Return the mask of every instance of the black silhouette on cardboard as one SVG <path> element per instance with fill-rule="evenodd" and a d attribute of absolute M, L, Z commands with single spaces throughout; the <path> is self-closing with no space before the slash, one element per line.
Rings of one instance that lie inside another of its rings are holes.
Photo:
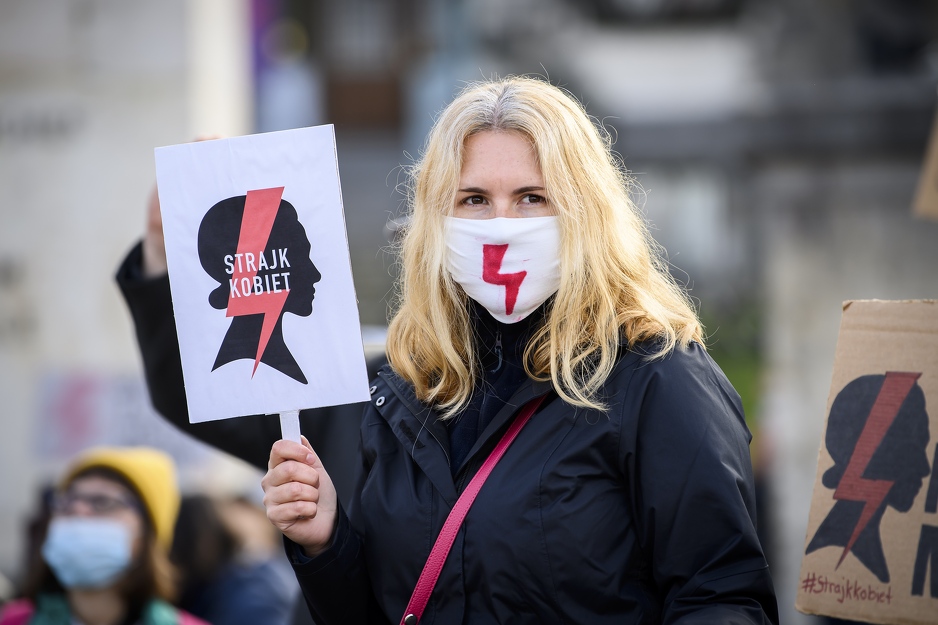
<path fill-rule="evenodd" d="M 306 317 L 312 313 L 316 284 L 322 276 L 310 258 L 311 245 L 293 205 L 281 198 L 282 188 L 253 191 L 217 202 L 203 217 L 198 234 L 198 253 L 203 269 L 220 285 L 207 297 L 211 307 L 225 311 L 232 320 L 211 370 L 240 359 L 254 360 L 254 371 L 262 363 L 306 385 L 307 379 L 284 340 L 282 323 L 284 312 Z"/>
<path fill-rule="evenodd" d="M 926 451 L 929 439 L 929 423 L 924 394 L 917 381 L 921 373 L 888 372 L 884 375 L 867 375 L 854 379 L 839 392 L 832 405 L 825 438 L 827 449 L 835 463 L 822 477 L 823 486 L 834 490 L 835 504 L 808 545 L 806 554 L 830 546 L 843 547 L 838 566 L 850 552 L 883 583 L 889 583 L 890 577 L 880 535 L 880 523 L 888 506 L 902 513 L 909 511 L 931 469 Z"/>

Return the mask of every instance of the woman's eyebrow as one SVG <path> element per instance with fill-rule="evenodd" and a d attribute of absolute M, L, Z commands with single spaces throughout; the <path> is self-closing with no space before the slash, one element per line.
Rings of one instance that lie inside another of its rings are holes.
<path fill-rule="evenodd" d="M 540 186 L 525 186 L 514 190 L 513 194 L 517 195 L 537 191 L 544 191 L 544 187 Z M 461 193 L 470 193 L 487 194 L 488 191 L 479 187 L 467 187 L 456 190 Z"/>

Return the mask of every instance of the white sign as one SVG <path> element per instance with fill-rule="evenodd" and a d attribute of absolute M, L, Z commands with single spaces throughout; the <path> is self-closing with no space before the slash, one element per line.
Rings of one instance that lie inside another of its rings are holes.
<path fill-rule="evenodd" d="M 368 400 L 367 380 L 356 299 L 351 271 L 332 125 L 157 148 L 155 158 L 171 289 L 191 423 L 244 415 L 282 412 Z"/>

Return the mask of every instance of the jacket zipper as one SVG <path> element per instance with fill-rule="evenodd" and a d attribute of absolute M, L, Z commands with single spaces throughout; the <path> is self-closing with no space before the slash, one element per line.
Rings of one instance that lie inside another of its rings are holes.
<path fill-rule="evenodd" d="M 464 467 L 462 472 L 456 485 L 457 496 L 461 495 L 467 484 L 470 475 L 474 475 L 477 469 L 473 466 L 477 463 L 473 462 L 472 464 Z"/>
<path fill-rule="evenodd" d="M 477 462 L 473 463 L 464 467 L 461 473 L 458 481 L 456 485 L 457 489 L 457 493 L 462 493 L 468 481 L 470 476 L 474 475 L 478 468 L 481 464 Z M 497 373 L 501 368 L 503 364 L 503 346 L 501 329 L 496 331 L 495 345 L 494 349 L 498 359 L 496 367 L 489 372 L 491 373 Z"/>

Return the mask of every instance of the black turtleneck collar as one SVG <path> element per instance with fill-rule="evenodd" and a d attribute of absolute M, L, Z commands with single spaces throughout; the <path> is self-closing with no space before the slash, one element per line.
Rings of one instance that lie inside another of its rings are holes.
<path fill-rule="evenodd" d="M 481 433 L 526 379 L 523 360 L 525 348 L 529 340 L 544 321 L 550 300 L 542 305 L 524 320 L 511 324 L 501 323 L 476 301 L 470 299 L 469 312 L 475 335 L 475 345 L 480 362 L 479 376 L 475 381 L 473 393 L 466 408 L 447 423 L 449 429 L 451 470 L 455 477 Z"/>
<path fill-rule="evenodd" d="M 498 321 L 479 303 L 470 298 L 469 303 L 470 318 L 474 329 L 476 347 L 484 377 L 487 372 L 497 368 L 499 360 L 498 346 L 501 346 L 501 357 L 516 363 L 523 368 L 522 362 L 524 350 L 528 342 L 535 332 L 544 322 L 551 300 L 549 299 L 528 316 L 516 323 L 508 324 Z"/>

